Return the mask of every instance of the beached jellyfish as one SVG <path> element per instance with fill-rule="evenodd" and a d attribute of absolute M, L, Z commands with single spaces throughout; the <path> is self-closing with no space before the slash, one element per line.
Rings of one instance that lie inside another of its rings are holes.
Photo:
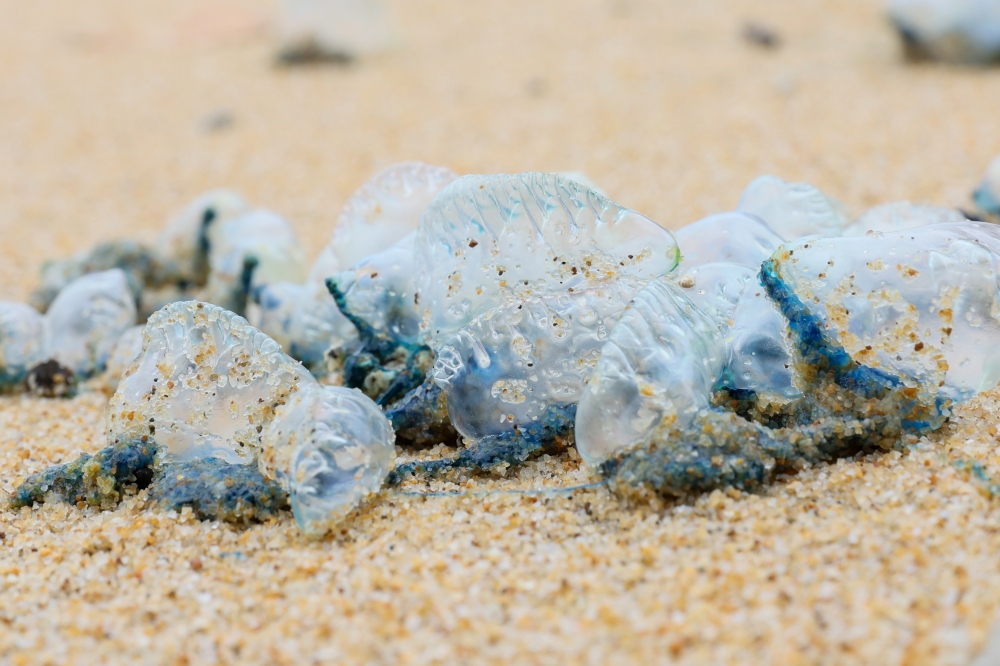
<path fill-rule="evenodd" d="M 795 386 L 792 354 L 787 337 L 786 321 L 755 276 L 743 293 L 732 315 L 732 324 L 725 336 L 726 361 L 724 371 L 719 383 L 722 388 L 740 391 L 748 391 L 777 400 L 801 397 L 801 391 Z"/>
<path fill-rule="evenodd" d="M 732 212 L 713 215 L 685 226 L 674 233 L 681 251 L 682 261 L 677 273 L 682 275 L 687 268 L 709 263 L 722 262 L 734 263 L 756 268 L 785 241 L 759 218 L 745 213 Z"/>
<path fill-rule="evenodd" d="M 201 298 L 240 314 L 245 312 L 249 295 L 256 286 L 281 282 L 298 282 L 305 277 L 303 253 L 294 230 L 284 218 L 270 211 L 258 209 L 209 227 L 209 278 Z"/>
<path fill-rule="evenodd" d="M 393 246 L 418 227 L 422 214 L 438 193 L 459 177 L 449 169 L 419 162 L 405 162 L 393 165 L 379 172 L 355 191 L 340 213 L 330 242 L 326 245 L 311 272 L 310 279 L 320 282 L 372 255 Z"/>
<path fill-rule="evenodd" d="M 392 468 L 395 460 L 394 433 L 390 423 L 379 407 L 358 390 L 341 387 L 310 385 L 278 409 L 262 440 L 259 467 L 265 477 L 276 480 L 288 493 L 297 524 L 306 534 L 320 536 L 366 497 L 378 491 Z"/>
<path fill-rule="evenodd" d="M 721 407 L 700 410 L 687 426 L 679 427 L 667 419 L 656 425 L 639 443 L 615 453 L 598 465 L 618 493 L 641 500 L 652 495 L 681 496 L 728 486 L 751 490 L 771 480 L 776 473 L 793 471 L 804 466 L 863 451 L 892 448 L 902 441 L 916 442 L 918 434 L 941 427 L 948 415 L 951 401 L 930 387 L 918 388 L 914 379 L 857 363 L 835 340 L 812 310 L 813 300 L 800 298 L 781 277 L 782 259 L 776 257 L 766 261 L 760 272 L 766 291 L 788 321 L 797 373 L 803 380 L 804 396 L 771 411 L 737 398 L 723 399 Z"/>
<path fill-rule="evenodd" d="M 897 375 L 912 378 L 924 389 L 938 390 L 956 401 L 992 387 L 1000 380 L 1000 293 L 997 286 L 1000 257 L 1000 227 L 984 223 L 968 222 L 929 225 L 899 232 L 835 239 L 812 239 L 785 246 L 772 257 L 778 279 L 804 301 L 813 303 L 811 311 L 851 357 L 862 363 Z"/>
<path fill-rule="evenodd" d="M 569 179 L 556 174 L 526 173 L 510 175 L 467 175 L 445 188 L 425 211 L 417 233 L 416 252 L 421 271 L 418 277 L 416 298 L 421 309 L 423 333 L 436 344 L 481 314 L 505 302 L 549 293 L 578 291 L 605 284 L 624 277 L 646 281 L 673 271 L 680 258 L 674 235 L 648 218 L 623 207 Z"/>
<path fill-rule="evenodd" d="M 285 0 L 277 24 L 279 43 L 278 60 L 286 65 L 326 61 L 346 63 L 358 57 L 384 50 L 390 46 L 393 40 L 393 31 L 382 0 Z"/>
<path fill-rule="evenodd" d="M 973 198 L 976 205 L 979 209 L 988 214 L 995 216 L 1000 216 L 1000 155 L 990 163 L 990 164 L 982 181 L 973 194 Z"/>
<path fill-rule="evenodd" d="M 416 343 L 420 336 L 420 318 L 414 300 L 415 294 L 414 277 L 417 271 L 413 249 L 415 234 L 411 233 L 391 247 L 367 258 L 346 271 L 342 271 L 334 276 L 339 289 L 343 291 L 345 304 L 353 315 L 362 319 L 373 328 L 395 339 Z"/>
<path fill-rule="evenodd" d="M 754 390 L 763 394 L 785 395 L 785 383 L 791 387 L 791 367 L 783 337 L 785 322 L 772 303 L 767 300 L 760 285 L 756 268 L 730 263 L 715 263 L 700 266 L 683 272 L 676 281 L 693 305 L 711 320 L 724 341 L 724 364 L 718 383 L 718 388 Z M 769 373 L 777 373 L 770 356 L 784 352 L 782 370 L 788 376 L 772 377 Z M 766 379 L 778 386 L 762 383 L 759 379 Z M 776 351 L 770 350 L 773 343 L 780 345 Z M 798 395 L 793 386 L 788 395 Z M 731 376 L 738 371 L 740 375 L 735 379 Z"/>
<path fill-rule="evenodd" d="M 423 382 L 433 356 L 429 348 L 420 343 L 420 321 L 415 304 L 413 277 L 416 271 L 412 247 L 414 235 L 410 234 L 397 244 L 364 260 L 352 269 L 338 273 L 326 282 L 340 313 L 349 320 L 358 340 L 344 337 L 339 344 L 335 341 L 326 355 L 331 373 L 340 369 L 345 386 L 360 388 L 381 405 L 389 405 Z"/>
<path fill-rule="evenodd" d="M 41 286 L 33 292 L 30 301 L 35 307 L 43 312 L 48 310 L 58 293 L 73 281 L 86 275 L 118 268 L 123 271 L 134 299 L 138 303 L 146 288 L 161 288 L 174 283 L 180 278 L 174 265 L 151 249 L 137 242 L 125 240 L 102 243 L 90 250 L 77 253 L 68 259 L 46 262 L 42 268 Z"/>
<path fill-rule="evenodd" d="M 142 355 L 134 362 L 131 373 L 121 380 L 105 414 L 109 443 L 155 440 L 165 460 L 180 461 L 217 457 L 228 463 L 254 464 L 262 434 L 274 415 L 274 410 L 299 390 L 316 381 L 301 364 L 284 354 L 277 343 L 251 326 L 243 318 L 211 304 L 193 301 L 174 303 L 153 314 L 145 326 Z"/>
<path fill-rule="evenodd" d="M 634 280 L 621 280 L 602 286 L 571 293 L 556 293 L 506 303 L 479 316 L 444 341 L 439 348 L 431 375 L 434 381 L 445 393 L 452 422 L 460 434 L 468 438 L 477 439 L 521 428 L 540 419 L 549 407 L 571 405 L 578 402 L 595 367 L 601 351 L 619 317 L 642 284 Z"/>
<path fill-rule="evenodd" d="M 106 365 L 106 381 L 112 389 L 116 388 L 118 383 L 135 360 L 141 354 L 143 346 L 143 334 L 145 329 L 145 325 L 138 325 L 126 330 L 119 338 L 111 352 Z"/>
<path fill-rule="evenodd" d="M 219 189 L 204 193 L 171 218 L 159 235 L 156 246 L 158 252 L 175 266 L 183 279 L 193 286 L 203 286 L 209 277 L 210 229 L 249 211 L 249 206 L 238 193 L 225 189 Z"/>
<path fill-rule="evenodd" d="M 126 495 L 148 487 L 147 503 L 168 511 L 188 507 L 201 519 L 244 523 L 273 516 L 288 506 L 288 496 L 278 483 L 264 477 L 256 465 L 260 442 L 278 407 L 299 391 L 318 386 L 305 368 L 282 353 L 278 345 L 234 314 L 211 304 L 179 301 L 152 315 L 143 332 L 141 353 L 119 385 L 104 415 L 110 444 L 102 450 L 30 475 L 11 495 L 10 505 L 15 508 L 53 500 L 111 509 Z M 126 337 L 121 346 L 128 347 L 132 342 Z"/>
<path fill-rule="evenodd" d="M 786 240 L 793 240 L 807 235 L 839 236 L 848 221 L 845 207 L 838 201 L 828 196 L 809 183 L 789 183 L 775 176 L 763 175 L 751 182 L 742 195 L 737 208 L 739 212 L 754 215 L 762 220 L 775 232 Z"/>
<path fill-rule="evenodd" d="M 892 233 L 871 232 L 863 236 L 807 241 L 789 245 L 783 276 L 803 298 L 819 298 L 818 312 L 848 352 L 862 362 L 890 369 L 897 374 L 921 378 L 936 388 L 944 380 L 943 392 L 957 400 L 973 392 L 992 387 L 1000 378 L 1000 357 L 990 350 L 997 325 L 992 315 L 992 258 L 997 247 L 997 227 L 966 221 L 959 213 L 943 208 L 891 204 L 871 210 L 875 220 L 891 220 L 884 226 L 895 226 L 912 214 L 918 219 L 948 220 Z M 787 398 L 802 395 L 794 381 L 793 362 L 783 318 L 761 288 L 747 289 L 733 317 L 735 323 L 727 336 L 728 363 L 722 386 Z M 954 325 L 939 322 L 940 318 L 956 320 Z M 941 329 L 950 329 L 947 335 L 934 336 Z"/>
<path fill-rule="evenodd" d="M 184 299 L 192 287 L 203 286 L 208 278 L 210 241 L 208 235 L 211 226 L 222 222 L 247 209 L 246 205 L 238 195 L 227 190 L 220 190 L 206 193 L 169 222 L 154 247 L 130 240 L 118 240 L 101 243 L 89 250 L 80 252 L 67 259 L 48 262 L 43 266 L 41 284 L 31 296 L 31 303 L 42 312 L 46 311 L 59 292 L 71 282 L 85 275 L 117 268 L 123 270 L 142 318 L 167 303 Z"/>
<path fill-rule="evenodd" d="M 325 285 L 307 281 L 303 284 L 284 282 L 264 286 L 254 292 L 255 303 L 249 308 L 248 319 L 252 318 L 254 325 L 277 341 L 289 355 L 305 364 L 313 373 L 324 374 L 326 367 L 326 354 L 331 347 L 339 347 L 357 338 L 356 329 L 338 308 Z"/>
<path fill-rule="evenodd" d="M 903 42 L 906 55 L 915 59 L 930 58 L 943 61 L 963 63 L 986 63 L 1000 58 L 1000 6 L 993 0 L 893 0 L 889 5 L 889 16 L 899 32 Z"/>
<path fill-rule="evenodd" d="M 0 393 L 17 390 L 21 385 L 30 369 L 38 363 L 45 360 L 44 335 L 44 317 L 34 308 L 28 304 L 0 301 Z"/>
<path fill-rule="evenodd" d="M 756 409 L 740 396 L 724 397 L 719 407 L 701 410 L 686 427 L 664 419 L 629 449 L 620 450 L 599 465 L 618 490 L 628 495 L 681 495 L 726 486 L 749 489 L 768 481 L 775 472 L 862 451 L 896 446 L 898 442 L 943 425 L 953 403 L 993 387 L 1000 378 L 997 270 L 1000 234 L 992 225 L 967 222 L 930 225 L 892 234 L 874 232 L 863 237 L 806 239 L 782 247 L 760 268 L 763 288 L 786 320 L 802 397 L 774 408 Z"/>
<path fill-rule="evenodd" d="M 964 222 L 968 220 L 962 212 L 951 208 L 911 203 L 907 201 L 899 201 L 873 207 L 844 229 L 843 236 L 859 236 L 871 231 L 887 233 L 900 231 L 930 224 Z"/>
<path fill-rule="evenodd" d="M 350 349 L 335 350 L 344 357 L 335 359 L 342 363 L 342 380 L 344 385 L 351 388 L 358 388 L 381 406 L 389 406 L 423 383 L 434 359 L 434 354 L 428 346 L 394 337 L 387 332 L 375 329 L 364 319 L 353 313 L 340 286 L 338 276 L 327 279 L 327 286 L 339 309 L 354 325 L 359 337 L 357 344 L 352 344 Z"/>
<path fill-rule="evenodd" d="M 416 162 L 396 164 L 378 173 L 354 193 L 341 212 L 332 238 L 312 267 L 305 284 L 272 283 L 254 291 L 255 303 L 248 308 L 248 320 L 281 343 L 288 352 L 315 371 L 324 366 L 324 355 L 331 347 L 340 347 L 357 339 L 357 330 L 336 306 L 326 287 L 326 279 L 336 276 L 343 285 L 348 304 L 374 328 L 388 334 L 415 341 L 417 321 L 412 283 L 415 270 L 411 239 L 423 211 L 438 192 L 457 176 L 448 169 Z"/>
<path fill-rule="evenodd" d="M 711 391 L 723 367 L 724 351 L 718 323 L 695 306 L 682 288 L 662 277 L 637 294 L 601 351 L 596 369 L 580 400 L 576 413 L 575 432 L 577 450 L 587 463 L 595 466 L 616 452 L 643 440 L 653 428 L 662 422 L 675 423 L 680 429 L 689 424 L 697 413 L 709 407 Z"/>
<path fill-rule="evenodd" d="M 61 291 L 51 305 L 45 319 L 45 357 L 56 361 L 79 377 L 87 377 L 104 370 L 110 354 L 120 336 L 136 323 L 136 306 L 124 272 L 119 269 L 88 274 L 74 281 Z"/>

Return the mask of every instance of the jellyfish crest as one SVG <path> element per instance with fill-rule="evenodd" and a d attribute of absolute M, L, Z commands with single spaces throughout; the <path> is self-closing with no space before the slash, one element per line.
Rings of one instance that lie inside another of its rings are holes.
<path fill-rule="evenodd" d="M 422 312 L 422 330 L 429 340 L 438 340 L 464 326 L 476 316 L 504 302 L 548 293 L 576 291 L 606 284 L 623 277 L 650 280 L 675 270 L 680 254 L 673 234 L 640 214 L 627 209 L 576 182 L 556 174 L 526 173 L 510 175 L 464 176 L 442 190 L 422 216 L 416 239 L 416 253 L 422 270 L 417 280 L 417 299 Z"/>
<path fill-rule="evenodd" d="M 791 240 L 810 235 L 839 236 L 848 220 L 845 206 L 809 183 L 789 183 L 775 176 L 763 175 L 751 182 L 743 193 L 737 207 L 738 212 L 750 214 L 759 218 L 784 239 Z"/>
<path fill-rule="evenodd" d="M 331 240 L 321 253 L 310 274 L 310 281 L 322 283 L 328 278 L 394 245 L 417 228 L 422 214 L 437 194 L 458 176 L 447 168 L 416 162 L 406 162 L 391 166 L 379 172 L 354 192 L 340 213 Z"/>

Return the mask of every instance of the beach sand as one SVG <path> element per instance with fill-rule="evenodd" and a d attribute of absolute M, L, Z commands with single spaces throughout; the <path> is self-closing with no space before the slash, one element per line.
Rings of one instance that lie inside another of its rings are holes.
<path fill-rule="evenodd" d="M 226 185 L 291 220 L 315 258 L 349 193 L 377 170 L 398 161 L 423 159 L 464 173 L 583 170 L 617 200 L 672 228 L 734 207 L 744 186 L 761 172 L 812 182 L 858 211 L 898 198 L 968 208 L 970 191 L 1000 146 L 1000 70 L 906 64 L 878 3 L 868 0 L 709 0 L 391 1 L 398 37 L 394 50 L 344 66 L 276 67 L 269 25 L 277 6 L 268 1 L 0 0 L 0 299 L 26 299 L 44 262 L 116 237 L 152 239 L 171 214 L 205 189 Z M 321 542 L 301 538 L 291 517 L 243 528 L 145 509 L 141 493 L 109 513 L 57 504 L 0 513 L 0 661 L 7 663 L 397 663 L 966 664 L 981 648 L 1000 609 L 1000 520 L 987 478 L 1000 479 L 997 432 L 1000 389 L 962 406 L 947 427 L 906 450 L 816 466 L 756 494 L 717 493 L 659 507 L 628 507 L 602 487 L 533 494 L 519 491 L 593 483 L 572 452 L 509 470 L 507 477 L 385 491 Z M 0 398 L 0 488 L 8 492 L 29 473 L 103 447 L 102 412 L 108 396 L 92 391 L 68 401 Z M 783 38 L 778 49 L 757 48 L 740 37 L 747 20 L 770 26 Z M 464 496 L 421 496 L 430 489 Z"/>

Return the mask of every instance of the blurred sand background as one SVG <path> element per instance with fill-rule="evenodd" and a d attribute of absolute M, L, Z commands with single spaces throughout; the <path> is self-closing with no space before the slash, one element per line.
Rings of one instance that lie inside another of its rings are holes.
<path fill-rule="evenodd" d="M 207 188 L 227 186 L 291 219 L 315 258 L 348 195 L 375 171 L 400 160 L 424 160 L 463 172 L 585 171 L 615 199 L 672 228 L 734 207 L 744 186 L 761 172 L 813 183 L 858 211 L 896 198 L 968 208 L 970 191 L 1000 146 L 1000 70 L 905 64 L 879 4 L 871 0 L 549 0 L 391 0 L 399 38 L 396 49 L 346 66 L 276 67 L 268 25 L 277 7 L 272 1 L 0 0 L 0 299 L 25 299 L 43 262 L 119 236 L 152 239 L 169 215 Z M 650 509 L 625 507 L 601 488 L 549 496 L 487 493 L 492 489 L 578 484 L 588 480 L 572 454 L 540 461 L 503 480 L 469 480 L 470 498 L 424 498 L 389 492 L 350 519 L 341 533 L 316 544 L 299 538 L 291 518 L 245 529 L 143 510 L 141 497 L 105 514 L 63 506 L 0 513 L 0 661 L 8 663 L 269 663 L 586 662 L 590 663 L 965 664 L 980 649 L 1000 606 L 1000 509 L 968 467 L 973 460 L 1000 479 L 994 422 L 1000 390 L 964 409 L 952 426 L 908 452 L 847 461 L 805 472 L 758 495 L 716 493 L 691 503 Z M 101 447 L 104 395 L 91 393 L 67 402 L 0 398 L 0 487 L 7 490 L 28 473 Z M 740 38 L 747 20 L 772 27 L 783 39 L 779 49 L 763 50 Z"/>

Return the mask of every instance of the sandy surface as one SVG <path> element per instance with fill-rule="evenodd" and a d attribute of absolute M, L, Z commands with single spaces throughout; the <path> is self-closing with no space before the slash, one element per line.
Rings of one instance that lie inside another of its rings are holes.
<path fill-rule="evenodd" d="M 393 1 L 400 41 L 395 51 L 346 67 L 274 68 L 267 26 L 274 6 L 267 1 L 0 0 L 0 298 L 25 299 L 42 261 L 124 235 L 150 239 L 171 212 L 205 189 L 225 184 L 292 219 L 314 257 L 348 194 L 376 170 L 399 160 L 420 159 L 464 172 L 584 170 L 618 200 L 673 228 L 734 206 L 744 185 L 763 171 L 814 183 L 858 210 L 898 198 L 961 206 L 990 158 L 1000 150 L 1000 71 L 904 65 L 876 2 L 865 0 L 723 2 L 719 0 Z M 814 468 L 756 495 L 715 493 L 691 503 L 652 508 L 626 507 L 602 488 L 526 496 L 509 490 L 589 482 L 572 455 L 536 462 L 502 480 L 469 480 L 463 497 L 427 497 L 389 492 L 350 519 L 338 535 L 316 543 L 298 537 L 292 518 L 244 529 L 144 510 L 141 496 L 106 514 L 57 505 L 0 514 L 0 662 L 154 663 L 471 662 L 964 664 L 981 648 L 1000 605 L 1000 516 L 984 482 L 968 471 L 974 461 L 1000 480 L 994 423 L 1000 390 L 965 408 L 946 429 L 907 451 Z M 28 473 L 101 447 L 102 393 L 89 393 L 68 402 L 0 398 L 0 487 L 8 491 Z M 777 51 L 756 50 L 738 37 L 748 18 L 774 27 L 785 40 Z M 230 115 L 230 126 L 212 131 L 212 119 Z"/>

